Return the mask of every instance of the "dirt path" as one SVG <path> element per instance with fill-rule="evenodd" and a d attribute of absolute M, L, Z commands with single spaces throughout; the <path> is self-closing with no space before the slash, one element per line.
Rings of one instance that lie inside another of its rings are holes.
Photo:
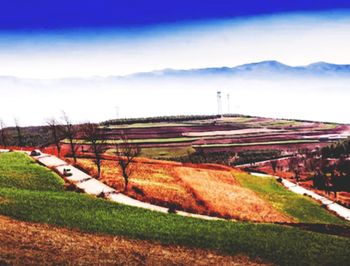
<path fill-rule="evenodd" d="M 255 166 L 268 163 L 275 161 L 279 161 L 291 158 L 293 156 L 284 156 L 279 158 L 266 160 L 254 162 L 252 163 L 248 163 L 236 165 L 233 167 L 239 168 L 243 168 L 248 167 Z"/>
<path fill-rule="evenodd" d="M 264 265 L 261 263 L 255 262 L 244 256 L 224 256 L 210 251 L 204 250 L 187 248 L 176 246 L 167 246 L 152 242 L 147 241 L 131 240 L 125 238 L 106 235 L 82 233 L 78 231 L 55 227 L 43 224 L 38 224 L 18 221 L 4 216 L 0 216 L 0 265 Z"/>

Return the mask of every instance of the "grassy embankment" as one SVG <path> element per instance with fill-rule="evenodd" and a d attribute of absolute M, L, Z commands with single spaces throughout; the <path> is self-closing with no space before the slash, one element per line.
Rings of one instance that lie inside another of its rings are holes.
<path fill-rule="evenodd" d="M 261 197 L 269 202 L 277 209 L 286 214 L 294 218 L 299 222 L 304 223 L 338 224 L 339 225 L 349 225 L 349 223 L 342 219 L 332 214 L 321 206 L 321 204 L 308 197 L 296 194 L 288 190 L 278 183 L 274 177 L 259 177 L 247 174 L 248 173 L 232 171 L 235 178 L 241 185 L 254 191 Z"/>
<path fill-rule="evenodd" d="M 43 190 L 50 191 L 63 191 L 63 187 L 64 181 L 60 177 L 50 170 L 39 165 L 32 159 L 30 157 L 20 153 L 8 153 L 6 154 L 0 154 L 0 188 L 9 188 L 26 189 L 31 190 L 33 189 L 41 191 Z"/>
<path fill-rule="evenodd" d="M 1 181 L 0 196 L 0 214 L 7 215 L 18 219 L 36 222 L 40 222 L 79 229 L 83 231 L 95 232 L 126 236 L 132 238 L 153 240 L 168 244 L 174 244 L 218 250 L 227 254 L 245 254 L 278 264 L 289 265 L 346 265 L 350 258 L 348 251 L 350 244 L 350 239 L 309 232 L 278 225 L 266 224 L 239 223 L 220 221 L 208 221 L 163 214 L 117 204 L 86 195 L 61 191 L 64 185 L 53 186 L 48 178 L 43 178 L 40 186 L 38 188 L 33 181 L 37 176 L 47 176 L 47 170 L 33 163 L 29 163 L 24 155 L 12 154 L 0 154 L 2 167 L 6 162 L 6 166 L 0 169 L 0 180 L 10 180 L 19 176 L 26 176 L 27 189 L 17 189 L 17 184 L 10 181 Z M 59 177 L 52 173 L 51 178 L 59 182 Z M 46 183 L 48 191 L 40 191 Z M 16 158 L 17 166 L 13 165 L 12 158 Z M 23 159 L 23 164 L 19 162 Z M 33 166 L 36 170 L 32 171 Z"/>

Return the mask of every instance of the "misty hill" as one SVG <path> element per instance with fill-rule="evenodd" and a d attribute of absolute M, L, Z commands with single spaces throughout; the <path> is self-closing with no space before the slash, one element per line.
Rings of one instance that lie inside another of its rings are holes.
<path fill-rule="evenodd" d="M 0 75 L 0 81 L 2 82 L 19 84 L 22 83 L 34 85 L 40 84 L 49 85 L 53 83 L 57 83 L 61 85 L 72 84 L 76 85 L 85 84 L 95 85 L 100 83 L 107 82 L 124 81 L 142 79 L 167 78 L 204 78 L 202 77 L 213 78 L 217 77 L 220 78 L 261 78 L 265 79 L 280 78 L 286 78 L 290 77 L 295 78 L 306 78 L 310 77 L 319 78 L 350 78 L 350 64 L 341 65 L 322 62 L 313 63 L 306 66 L 291 66 L 275 61 L 271 60 L 254 63 L 245 64 L 233 67 L 216 67 L 192 69 L 185 70 L 177 69 L 167 69 L 136 73 L 124 76 L 114 75 L 106 77 L 98 76 L 87 77 L 83 78 L 79 77 L 71 77 L 48 80 L 34 79 L 25 79 L 17 77 Z"/>
<path fill-rule="evenodd" d="M 264 61 L 260 62 L 241 65 L 234 67 L 227 67 L 207 68 L 184 70 L 167 69 L 151 72 L 137 73 L 126 77 L 136 78 L 173 77 L 184 77 L 207 76 L 227 76 L 225 77 L 239 76 L 243 77 L 247 76 L 251 77 L 253 76 L 258 77 L 285 76 L 304 77 L 308 76 L 323 77 L 350 77 L 350 65 L 340 65 L 323 62 L 319 62 L 304 66 L 295 66 L 295 67 L 283 64 L 277 61 Z"/>

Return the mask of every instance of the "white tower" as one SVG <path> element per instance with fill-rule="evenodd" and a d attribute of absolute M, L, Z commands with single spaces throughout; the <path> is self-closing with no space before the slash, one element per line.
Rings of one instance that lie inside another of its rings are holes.
<path fill-rule="evenodd" d="M 119 119 L 120 111 L 120 107 L 118 106 L 114 107 L 116 108 L 116 118 Z"/>
<path fill-rule="evenodd" d="M 217 91 L 217 99 L 218 111 L 218 115 L 222 115 L 222 108 L 221 95 L 221 91 Z"/>
<path fill-rule="evenodd" d="M 227 113 L 230 114 L 230 95 L 228 92 L 227 97 Z"/>

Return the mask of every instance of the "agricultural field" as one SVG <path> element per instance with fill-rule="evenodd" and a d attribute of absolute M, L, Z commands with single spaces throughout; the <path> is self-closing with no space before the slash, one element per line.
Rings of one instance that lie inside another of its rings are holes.
<path fill-rule="evenodd" d="M 162 147 L 158 148 L 147 148 L 141 149 L 140 156 L 140 157 L 153 158 L 165 159 L 170 158 L 178 158 L 185 157 L 191 154 L 195 153 L 195 149 L 191 147 Z M 113 155 L 113 150 L 112 153 Z"/>
<path fill-rule="evenodd" d="M 188 120 L 179 118 L 148 119 L 120 120 L 107 121 L 100 124 L 99 129 L 106 146 L 111 152 L 116 144 L 121 144 L 120 135 L 126 135 L 131 143 L 137 144 L 142 150 L 141 156 L 155 159 L 184 160 L 192 154 L 200 154 L 205 153 L 210 154 L 218 152 L 233 153 L 238 153 L 251 150 L 277 150 L 289 155 L 301 149 L 310 149 L 321 148 L 346 138 L 350 135 L 350 126 L 342 124 L 278 119 L 244 116 L 232 116 L 192 117 Z M 85 150 L 89 150 L 89 143 L 81 136 L 74 141 Z M 65 149 L 69 149 L 68 140 L 61 141 Z"/>
<path fill-rule="evenodd" d="M 291 222 L 348 224 L 344 221 L 329 213 L 317 203 L 304 196 L 298 196 L 288 191 L 274 179 L 260 178 L 255 177 L 245 172 L 224 166 L 208 164 L 185 164 L 161 161 L 139 159 L 131 165 L 132 171 L 129 183 L 128 195 L 139 200 L 163 206 L 195 213 L 214 216 L 239 221 L 270 222 Z M 103 160 L 102 165 L 102 174 L 101 181 L 119 191 L 123 191 L 124 183 L 121 171 L 116 162 L 112 160 Z M 94 176 L 97 172 L 96 167 L 91 159 L 78 159 L 78 165 Z M 289 202 L 296 202 L 294 207 Z"/>
<path fill-rule="evenodd" d="M 179 216 L 174 214 L 165 214 L 119 204 L 79 193 L 65 191 L 60 177 L 53 173 L 49 179 L 47 168 L 38 165 L 25 155 L 16 153 L 0 154 L 1 161 L 6 163 L 6 167 L 0 168 L 0 179 L 3 180 L 0 187 L 0 232 L 9 235 L 2 239 L 2 243 L 8 244 L 8 248 L 14 247 L 19 243 L 23 244 L 21 251 L 17 249 L 10 254 L 8 249 L 0 248 L 0 261 L 4 264 L 13 264 L 18 257 L 16 252 L 26 251 L 27 256 L 21 257 L 29 262 L 36 256 L 43 258 L 55 255 L 60 263 L 65 264 L 71 256 L 78 264 L 93 246 L 100 255 L 111 263 L 121 263 L 126 257 L 128 262 L 139 259 L 152 261 L 154 253 L 139 250 L 140 244 L 159 255 L 154 249 L 160 245 L 160 249 L 169 252 L 172 257 L 180 254 L 175 251 L 191 253 L 201 259 L 203 255 L 210 253 L 213 259 L 211 263 L 239 262 L 245 265 L 272 264 L 281 265 L 347 265 L 350 258 L 347 250 L 350 244 L 348 237 L 319 233 L 289 226 L 272 223 L 257 223 L 238 221 L 210 221 Z M 186 176 L 192 174 L 194 182 L 188 184 L 201 195 L 202 186 L 196 183 L 196 179 L 204 176 L 205 184 L 218 185 L 217 179 L 225 185 L 217 189 L 221 192 L 228 186 L 242 187 L 243 191 L 255 196 L 276 212 L 292 219 L 296 222 L 320 223 L 346 228 L 348 224 L 336 217 L 328 213 L 314 202 L 301 196 L 292 196 L 278 184 L 272 181 L 252 180 L 250 175 L 237 170 L 230 172 L 227 167 L 211 165 L 194 166 L 171 163 L 177 177 L 185 171 Z M 167 171 L 166 162 L 159 162 L 163 171 L 154 167 L 142 178 L 148 182 L 153 175 L 158 175 L 158 183 L 171 184 L 175 175 Z M 13 177 L 23 179 L 28 185 L 21 187 L 18 183 L 7 181 Z M 40 185 L 31 181 L 43 176 Z M 277 201 L 285 197 L 287 199 L 278 206 Z M 117 249 L 115 241 L 120 242 L 121 248 Z M 214 192 L 208 199 L 217 197 Z M 293 208 L 302 209 L 298 214 Z M 180 167 L 180 172 L 176 171 L 176 166 Z M 188 256 L 189 261 L 195 257 Z M 100 252 L 105 249 L 106 255 Z M 27 235 L 25 239 L 19 236 Z M 230 196 L 225 195 L 227 201 Z M 53 247 L 57 247 L 53 253 Z"/>
<path fill-rule="evenodd" d="M 191 147 L 160 147 L 156 148 L 141 148 L 139 156 L 142 157 L 148 158 L 169 159 L 180 158 L 185 157 L 194 153 L 195 153 L 195 149 Z M 110 149 L 106 150 L 106 154 L 111 156 L 115 155 L 116 151 L 115 147 Z"/>

